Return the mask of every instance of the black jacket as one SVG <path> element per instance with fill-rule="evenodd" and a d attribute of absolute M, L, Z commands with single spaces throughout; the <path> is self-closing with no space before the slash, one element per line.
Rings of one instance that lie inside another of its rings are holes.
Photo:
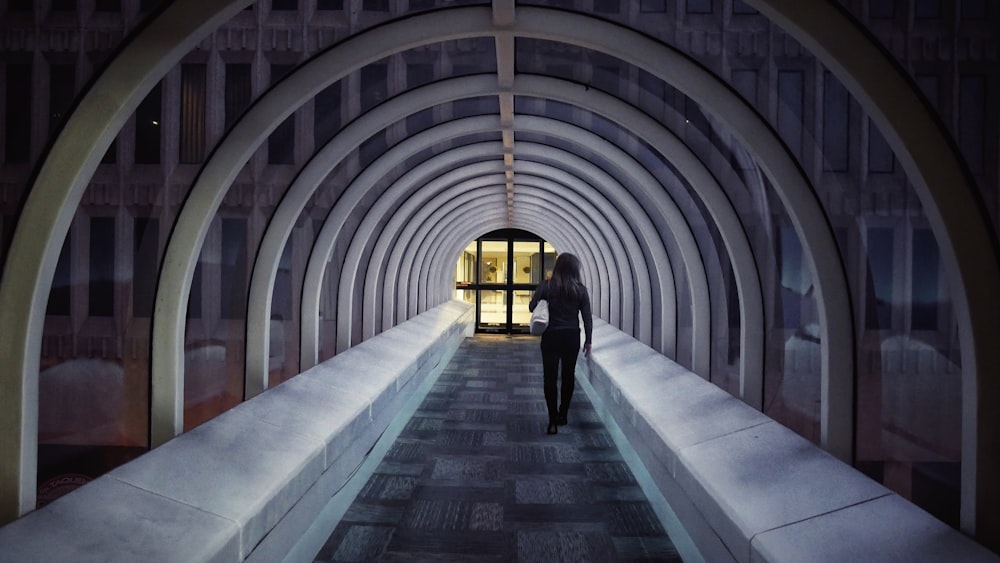
<path fill-rule="evenodd" d="M 529 310 L 533 311 L 541 299 L 547 300 L 549 309 L 549 322 L 546 331 L 579 330 L 580 324 L 580 317 L 582 316 L 585 334 L 585 345 L 591 344 L 593 326 L 592 313 L 589 295 L 585 287 L 581 286 L 582 294 L 578 300 L 574 301 L 553 300 L 549 294 L 549 283 L 546 279 L 537 287 L 529 303 Z"/>

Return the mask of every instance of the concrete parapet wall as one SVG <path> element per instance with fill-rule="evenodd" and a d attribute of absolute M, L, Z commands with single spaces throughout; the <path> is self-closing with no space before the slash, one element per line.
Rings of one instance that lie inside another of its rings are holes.
<path fill-rule="evenodd" d="M 765 415 L 608 324 L 595 320 L 593 354 L 579 366 L 603 405 L 602 416 L 613 417 L 706 561 L 772 562 L 891 561 L 1000 561 L 996 555 Z"/>
<path fill-rule="evenodd" d="M 457 300 L 437 307 L 356 346 L 205 423 L 46 506 L 0 529 L 0 562 L 72 561 L 130 562 L 279 561 L 315 519 L 332 495 L 345 484 L 420 382 L 443 366 L 474 327 L 474 308 Z"/>

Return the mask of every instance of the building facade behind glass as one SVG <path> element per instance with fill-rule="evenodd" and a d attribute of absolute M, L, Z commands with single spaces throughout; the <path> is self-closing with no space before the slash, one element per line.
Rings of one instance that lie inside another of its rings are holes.
<path fill-rule="evenodd" d="M 954 288 L 927 211 L 886 135 L 849 88 L 804 45 L 753 6 L 738 0 L 550 0 L 523 4 L 581 13 L 640 33 L 685 54 L 751 106 L 787 148 L 821 205 L 848 287 L 854 342 L 853 465 L 956 528 L 960 523 L 963 432 L 962 332 L 956 317 Z M 434 9 L 490 8 L 489 2 L 260 0 L 210 31 L 142 97 L 98 163 L 74 212 L 51 281 L 38 360 L 38 505 L 150 449 L 152 325 L 164 256 L 189 192 L 220 145 L 268 90 L 301 71 L 320 53 L 393 20 Z M 505 59 L 494 37 L 449 38 L 444 30 L 442 41 L 410 47 L 364 64 L 318 91 L 275 125 L 231 181 L 207 230 L 191 282 L 184 341 L 183 423 L 186 430 L 244 401 L 249 303 L 255 259 L 285 193 L 311 161 L 353 122 L 397 96 L 444 80 L 505 75 Z M 513 77 L 547 77 L 610 96 L 671 132 L 712 172 L 742 223 L 762 290 L 762 412 L 818 444 L 822 443 L 822 315 L 810 254 L 780 192 L 749 146 L 706 106 L 663 78 L 612 54 L 527 34 L 513 38 Z M 699 186 L 644 137 L 601 113 L 556 97 L 518 93 L 509 108 L 516 117 L 559 121 L 597 136 L 586 142 L 527 127 L 516 130 L 515 161 L 550 167 L 558 154 L 574 154 L 625 187 L 637 184 L 634 201 L 666 250 L 668 270 L 654 266 L 650 248 L 628 253 L 633 266 L 650 269 L 651 296 L 625 300 L 613 292 L 601 296 L 606 320 L 639 334 L 642 314 L 650 317 L 649 345 L 696 370 L 697 288 L 676 233 L 690 231 L 699 254 L 711 307 L 708 371 L 700 374 L 736 396 L 740 395 L 741 337 L 740 295 L 727 243 Z M 161 13 L 162 3 L 142 0 L 0 1 L 0 109 L 0 253 L 5 277 L 18 275 L 19 265 L 6 260 L 13 241 L 31 228 L 17 223 L 41 162 L 80 100 L 130 38 Z M 1000 220 L 999 9 L 985 0 L 850 0 L 838 2 L 895 60 L 950 134 L 975 184 L 995 237 Z M 310 255 L 348 186 L 383 162 L 382 171 L 338 232 L 349 233 L 363 224 L 382 193 L 423 162 L 459 148 L 504 143 L 504 131 L 468 129 L 386 165 L 380 158 L 409 138 L 460 119 L 507 115 L 502 94 L 442 100 L 386 124 L 323 174 L 284 243 L 271 289 L 267 382 L 275 385 L 301 372 L 302 305 Z M 344 328 L 344 306 L 366 311 L 364 274 L 347 292 L 341 266 L 371 248 L 344 235 L 332 240 L 319 298 L 319 362 L 338 353 L 337 340 L 355 343 L 404 319 L 397 315 L 357 313 Z M 687 223 L 682 228 L 654 211 L 643 189 L 666 192 Z M 648 177 L 632 175 L 596 143 L 605 141 L 631 157 Z M 474 271 L 466 251 L 452 272 Z M 482 160 L 472 156 L 457 160 L 454 169 Z M 398 210 L 404 200 L 383 204 Z"/>

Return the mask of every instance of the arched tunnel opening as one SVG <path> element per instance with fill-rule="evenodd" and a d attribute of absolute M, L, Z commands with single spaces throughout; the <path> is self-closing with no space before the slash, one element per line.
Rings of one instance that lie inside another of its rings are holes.
<path fill-rule="evenodd" d="M 394 2 L 258 1 L 97 2 L 94 9 L 11 1 L 3 9 L 3 89 L 0 323 L 0 450 L 0 521 L 10 522 L 410 320 L 456 301 L 473 307 L 478 334 L 525 334 L 528 300 L 560 251 L 578 255 L 599 321 L 687 370 L 937 518 L 994 549 L 1000 501 L 997 415 L 1000 319 L 995 157 L 1000 122 L 989 100 L 1000 66 L 973 56 L 996 39 L 996 11 L 934 2 L 728 0 L 672 2 Z M 894 45 L 960 42 L 959 64 L 940 65 L 928 49 L 900 54 Z M 95 30 L 102 46 L 66 47 L 59 38 Z M 30 29 L 41 41 L 20 41 Z"/>

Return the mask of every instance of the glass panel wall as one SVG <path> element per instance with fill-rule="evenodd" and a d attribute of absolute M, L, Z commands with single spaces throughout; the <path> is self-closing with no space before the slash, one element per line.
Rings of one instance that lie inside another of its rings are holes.
<path fill-rule="evenodd" d="M 456 264 L 456 298 L 477 305 L 477 330 L 482 332 L 527 333 L 530 320 L 529 301 L 538 283 L 549 276 L 556 257 L 555 248 L 530 233 L 512 229 L 491 233 L 469 244 L 463 251 Z"/>

